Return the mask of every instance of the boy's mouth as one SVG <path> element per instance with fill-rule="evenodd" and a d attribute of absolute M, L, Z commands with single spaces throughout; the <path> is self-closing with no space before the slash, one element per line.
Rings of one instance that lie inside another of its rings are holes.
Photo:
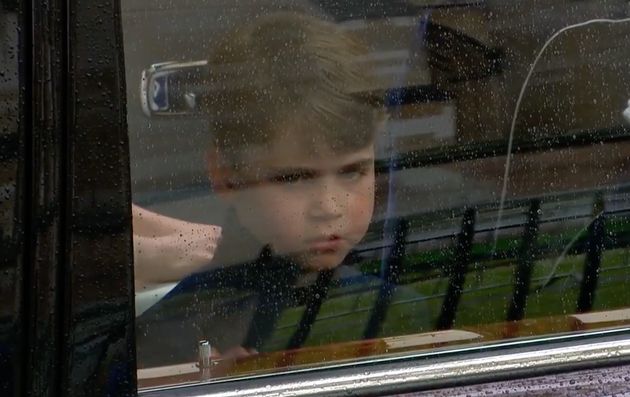
<path fill-rule="evenodd" d="M 333 253 L 339 250 L 342 246 L 343 241 L 341 237 L 337 235 L 330 235 L 328 236 L 324 236 L 308 241 L 309 251 L 319 253 Z"/>

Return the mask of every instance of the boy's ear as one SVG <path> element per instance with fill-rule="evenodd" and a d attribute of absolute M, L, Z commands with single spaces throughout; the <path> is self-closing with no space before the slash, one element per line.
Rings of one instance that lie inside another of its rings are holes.
<path fill-rule="evenodd" d="M 211 147 L 207 150 L 206 157 L 206 162 L 209 181 L 214 191 L 221 195 L 225 195 L 229 193 L 233 190 L 229 181 L 233 178 L 232 170 L 225 166 L 226 163 L 222 157 L 220 151 L 215 147 Z"/>

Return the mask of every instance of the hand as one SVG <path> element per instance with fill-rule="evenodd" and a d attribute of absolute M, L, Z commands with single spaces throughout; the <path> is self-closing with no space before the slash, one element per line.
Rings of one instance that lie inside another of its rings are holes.
<path fill-rule="evenodd" d="M 135 282 L 137 291 L 144 289 L 147 285 L 178 281 L 190 274 L 198 271 L 211 262 L 221 235 L 221 228 L 217 226 L 187 222 L 148 211 L 134 205 L 133 219 L 134 223 Z"/>

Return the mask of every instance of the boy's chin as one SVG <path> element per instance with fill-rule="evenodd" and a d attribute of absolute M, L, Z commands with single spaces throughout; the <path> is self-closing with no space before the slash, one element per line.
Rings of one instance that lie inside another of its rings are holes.
<path fill-rule="evenodd" d="M 345 255 L 343 256 L 336 254 L 320 254 L 316 255 L 310 255 L 300 261 L 300 264 L 303 269 L 309 271 L 318 271 L 331 270 L 337 268 L 341 264 L 343 260 Z"/>

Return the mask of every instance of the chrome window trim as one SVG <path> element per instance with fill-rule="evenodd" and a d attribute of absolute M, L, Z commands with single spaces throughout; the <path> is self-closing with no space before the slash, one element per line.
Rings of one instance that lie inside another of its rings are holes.
<path fill-rule="evenodd" d="M 542 375 L 581 369 L 630 363 L 630 327 L 584 333 L 561 335 L 454 349 L 413 354 L 400 357 L 371 359 L 338 365 L 208 382 L 140 390 L 139 397 L 176 397 L 297 396 L 329 395 L 334 396 L 354 396 L 399 393 Z"/>

